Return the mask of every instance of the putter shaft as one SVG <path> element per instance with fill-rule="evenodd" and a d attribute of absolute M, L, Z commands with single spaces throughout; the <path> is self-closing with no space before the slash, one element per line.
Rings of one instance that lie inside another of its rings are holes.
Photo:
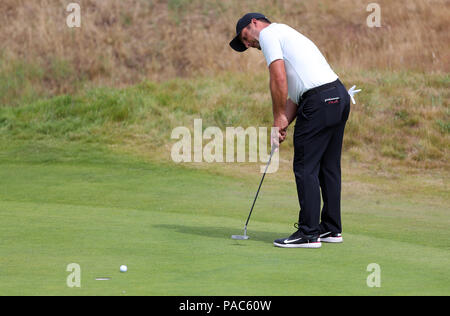
<path fill-rule="evenodd" d="M 247 226 L 251 216 L 255 203 L 259 194 L 260 189 L 262 185 L 264 179 L 269 166 L 273 155 L 275 151 L 276 147 L 273 147 L 271 151 L 271 153 L 264 172 L 263 176 L 261 180 L 256 194 L 248 217 L 245 224 L 244 229 L 244 235 L 232 235 L 232 238 L 235 239 L 245 240 L 249 238 L 247 235 Z"/>
<path fill-rule="evenodd" d="M 276 147 L 272 148 L 270 156 L 263 175 L 261 180 L 256 194 L 254 200 L 248 217 L 246 222 L 244 230 L 246 236 L 247 228 L 247 226 L 249 221 L 252 214 L 253 209 L 256 202 L 257 198 L 259 194 L 260 189 L 264 180 L 265 176 L 269 166 L 273 155 L 275 151 Z"/>

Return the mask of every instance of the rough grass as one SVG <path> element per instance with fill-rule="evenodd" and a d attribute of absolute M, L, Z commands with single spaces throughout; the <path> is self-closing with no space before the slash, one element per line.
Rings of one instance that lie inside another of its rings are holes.
<path fill-rule="evenodd" d="M 364 90 L 357 96 L 358 104 L 353 107 L 345 138 L 345 155 L 351 160 L 379 168 L 393 167 L 446 168 L 450 132 L 448 57 L 448 7 L 444 1 L 379 2 L 382 10 L 382 28 L 368 28 L 366 24 L 366 4 L 362 1 L 308 1 L 299 3 L 288 1 L 202 1 L 196 0 L 144 1 L 140 0 L 114 1 L 79 0 L 82 10 L 82 28 L 70 30 L 65 23 L 67 15 L 65 2 L 44 0 L 30 2 L 6 0 L 0 3 L 0 15 L 4 23 L 0 31 L 0 123 L 3 138 L 45 139 L 58 138 L 67 141 L 90 142 L 105 142 L 117 148 L 126 148 L 147 156 L 155 151 L 167 158 L 170 151 L 170 131 L 177 126 L 191 127 L 194 118 L 202 118 L 205 126 L 271 126 L 271 119 L 266 67 L 260 52 L 252 50 L 240 55 L 229 49 L 228 43 L 234 32 L 234 22 L 244 11 L 262 11 L 274 21 L 288 23 L 315 41 L 346 85 L 356 84 Z M 284 146 L 288 151 L 293 148 L 289 141 Z"/>
<path fill-rule="evenodd" d="M 266 68 L 257 51 L 238 55 L 227 46 L 235 31 L 235 22 L 245 12 L 261 11 L 275 22 L 287 23 L 311 38 L 320 48 L 334 68 L 347 69 L 412 70 L 426 73 L 433 72 L 449 72 L 449 8 L 447 0 L 377 1 L 381 8 L 382 28 L 367 28 L 367 2 L 343 0 L 306 1 L 236 0 L 225 1 L 213 0 L 157 0 L 153 1 L 135 0 L 120 1 L 110 0 L 84 0 L 74 1 L 81 5 L 81 28 L 69 29 L 66 24 L 68 1 L 56 0 L 43 0 L 29 1 L 3 0 L 0 4 L 0 19 L 3 23 L 0 32 L 0 79 L 8 81 L 7 85 L 0 88 L 0 105 L 15 105 L 22 100 L 28 101 L 36 97 L 76 92 L 85 84 L 104 85 L 119 87 L 139 83 L 143 80 L 165 80 L 177 77 L 194 77 L 198 75 L 212 75 L 224 71 L 242 71 L 249 72 Z"/>
<path fill-rule="evenodd" d="M 0 108 L 0 134 L 3 140 L 12 139 L 73 142 L 80 143 L 103 143 L 116 149 L 169 160 L 171 146 L 175 141 L 170 138 L 172 130 L 179 126 L 187 126 L 193 133 L 193 120 L 199 118 L 203 119 L 203 128 L 216 125 L 225 133 L 226 127 L 270 127 L 272 123 L 270 96 L 267 91 L 267 74 L 263 72 L 257 76 L 246 74 L 239 75 L 231 73 L 215 77 L 202 77 L 195 79 L 176 79 L 161 83 L 147 81 L 132 87 L 121 89 L 99 88 L 86 90 L 76 95 L 63 95 L 49 99 L 44 99 L 20 106 Z M 395 72 L 368 71 L 364 72 L 344 72 L 342 81 L 357 85 L 364 90 L 357 97 L 358 103 L 353 106 L 345 137 L 344 155 L 349 161 L 369 165 L 373 168 L 400 167 L 443 169 L 448 168 L 449 131 L 445 126 L 449 124 L 447 75 L 406 72 Z M 288 138 L 282 149 L 282 156 L 288 160 L 292 158 L 292 138 Z M 294 132 L 291 125 L 290 133 Z"/>

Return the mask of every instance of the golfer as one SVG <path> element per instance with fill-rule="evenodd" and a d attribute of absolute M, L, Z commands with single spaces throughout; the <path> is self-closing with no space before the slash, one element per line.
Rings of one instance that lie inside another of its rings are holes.
<path fill-rule="evenodd" d="M 274 240 L 274 246 L 289 248 L 321 248 L 321 242 L 342 242 L 341 207 L 341 153 L 345 126 L 350 112 L 350 95 L 315 44 L 297 31 L 285 24 L 272 23 L 261 13 L 248 13 L 237 22 L 235 38 L 229 44 L 235 51 L 242 52 L 251 47 L 261 50 L 266 60 L 270 75 L 270 89 L 272 100 L 274 121 L 273 126 L 278 128 L 279 132 L 275 140 L 276 144 L 280 144 L 285 140 L 287 127 L 297 118 L 294 133 L 294 158 L 293 165 L 300 208 L 298 223 L 295 224 L 296 231 L 290 237 Z M 323 207 L 321 213 L 321 193 L 323 200 Z"/>

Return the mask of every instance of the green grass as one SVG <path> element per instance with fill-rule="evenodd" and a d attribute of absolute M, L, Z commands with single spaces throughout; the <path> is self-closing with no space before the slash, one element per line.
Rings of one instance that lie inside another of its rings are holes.
<path fill-rule="evenodd" d="M 233 234 L 240 234 L 259 180 L 259 173 L 237 177 L 183 167 L 169 163 L 152 163 L 124 155 L 118 155 L 102 149 L 56 146 L 51 150 L 43 145 L 25 143 L 6 146 L 0 159 L 0 205 L 2 240 L 0 244 L 0 295 L 324 295 L 449 295 L 450 255 L 448 225 L 448 190 L 434 191 L 434 185 L 420 185 L 414 176 L 388 181 L 382 177 L 358 178 L 361 184 L 376 185 L 380 189 L 364 194 L 362 188 L 344 189 L 343 214 L 345 243 L 336 245 L 326 244 L 319 250 L 279 249 L 272 246 L 272 241 L 292 232 L 298 206 L 293 182 L 276 175 L 267 176 L 249 227 L 250 241 L 234 241 L 229 237 Z M 372 262 L 381 266 L 381 288 L 370 288 L 366 285 L 367 267 Z M 66 266 L 77 262 L 81 267 L 81 288 L 68 288 Z M 390 192 L 381 188 L 387 183 L 399 186 L 399 191 Z M 118 273 L 120 264 L 128 264 L 128 273 Z M 111 277 L 110 281 L 96 281 L 95 277 Z M 344 183 L 356 178 L 349 173 Z M 413 191 L 401 192 L 402 187 Z"/>
<path fill-rule="evenodd" d="M 293 224 L 298 217 L 298 205 L 292 169 L 292 137 L 283 146 L 279 172 L 267 176 L 249 227 L 250 241 L 234 241 L 229 236 L 241 233 L 260 179 L 259 164 L 175 164 L 170 160 L 171 132 L 178 125 L 192 129 L 194 119 L 203 118 L 203 127 L 217 126 L 224 131 L 227 126 L 271 126 L 271 107 L 267 85 L 267 74 L 223 74 L 214 78 L 178 79 L 160 83 L 148 82 L 124 89 L 97 88 L 50 98 L 35 99 L 23 94 L 23 99 L 0 109 L 0 295 L 317 295 L 448 295 L 450 288 L 448 153 L 448 74 L 393 73 L 372 71 L 343 74 L 344 81 L 364 88 L 352 110 L 345 136 L 343 162 L 343 207 L 344 243 L 339 245 L 324 244 L 320 250 L 279 249 L 272 246 L 273 240 L 294 232 Z M 73 289 L 66 286 L 67 266 L 77 262 L 82 268 L 81 287 Z M 381 288 L 370 288 L 366 285 L 367 267 L 372 262 L 381 266 Z M 122 274 L 118 271 L 120 264 L 128 264 L 129 272 Z M 14 79 L 15 91 L 20 91 L 20 80 Z M 110 281 L 95 281 L 95 277 L 111 277 Z M 64 75 L 64 64 L 54 66 Z"/>

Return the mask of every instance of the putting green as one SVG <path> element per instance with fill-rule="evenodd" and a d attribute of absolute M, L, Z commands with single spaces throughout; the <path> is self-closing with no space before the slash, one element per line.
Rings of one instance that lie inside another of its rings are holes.
<path fill-rule="evenodd" d="M 434 206 L 427 215 L 418 216 L 424 206 L 406 198 L 385 196 L 381 203 L 368 203 L 381 198 L 375 194 L 363 197 L 347 195 L 343 202 L 344 244 L 323 244 L 322 249 L 280 249 L 272 246 L 272 240 L 292 233 L 298 207 L 292 182 L 276 183 L 269 175 L 264 184 L 249 226 L 249 241 L 237 241 L 230 238 L 232 234 L 242 234 L 245 221 L 259 181 L 259 174 L 239 178 L 167 164 L 155 164 L 131 161 L 111 161 L 25 162 L 18 159 L 0 161 L 0 272 L 0 295 L 335 295 L 448 295 L 450 288 L 450 252 L 448 246 L 448 209 Z M 371 262 L 380 266 L 381 288 L 372 288 L 367 286 L 368 266 Z M 80 287 L 70 288 L 66 282 L 70 274 L 66 269 L 70 263 L 76 263 L 81 267 Z M 124 263 L 129 271 L 121 274 L 118 267 Z M 108 281 L 96 281 L 96 277 L 109 277 Z"/>

